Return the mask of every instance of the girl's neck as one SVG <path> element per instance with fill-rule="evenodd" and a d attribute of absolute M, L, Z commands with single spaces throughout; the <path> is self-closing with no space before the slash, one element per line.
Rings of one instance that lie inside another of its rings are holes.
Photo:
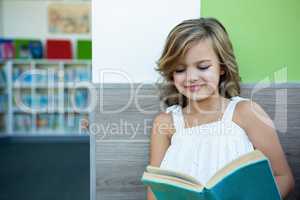
<path fill-rule="evenodd" d="M 188 99 L 188 101 L 187 105 L 183 110 L 186 114 L 190 114 L 190 115 L 202 113 L 210 113 L 212 114 L 218 112 L 223 111 L 227 101 L 229 101 L 227 99 L 223 97 L 218 94 L 214 94 L 202 100 L 197 101 L 190 99 Z"/>

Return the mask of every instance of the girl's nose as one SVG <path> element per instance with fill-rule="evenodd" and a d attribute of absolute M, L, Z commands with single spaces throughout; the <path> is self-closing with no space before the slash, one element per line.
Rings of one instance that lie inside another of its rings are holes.
<path fill-rule="evenodd" d="M 189 82 L 193 82 L 197 81 L 200 77 L 197 71 L 197 69 L 196 71 L 193 67 L 189 67 L 188 69 L 187 67 L 187 72 L 186 77 L 187 75 L 186 80 Z"/>

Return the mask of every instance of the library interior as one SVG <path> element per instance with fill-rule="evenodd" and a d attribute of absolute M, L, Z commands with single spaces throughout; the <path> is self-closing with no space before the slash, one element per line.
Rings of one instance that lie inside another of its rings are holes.
<path fill-rule="evenodd" d="M 87 122 L 92 119 L 92 114 L 86 109 L 89 99 L 89 94 L 86 85 L 91 83 L 92 57 L 91 26 L 91 2 L 87 0 L 72 1 L 0 0 L 0 164 L 0 199 L 90 199 L 90 145 L 89 136 L 81 130 L 81 125 L 86 126 Z"/>

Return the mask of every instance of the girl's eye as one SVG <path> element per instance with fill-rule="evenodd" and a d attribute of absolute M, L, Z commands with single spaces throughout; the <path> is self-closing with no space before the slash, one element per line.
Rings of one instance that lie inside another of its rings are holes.
<path fill-rule="evenodd" d="M 176 73 L 180 73 L 185 71 L 185 68 L 180 68 L 175 70 Z"/>
<path fill-rule="evenodd" d="M 198 69 L 201 70 L 205 70 L 209 68 L 211 66 L 208 65 L 206 66 L 198 66 Z"/>

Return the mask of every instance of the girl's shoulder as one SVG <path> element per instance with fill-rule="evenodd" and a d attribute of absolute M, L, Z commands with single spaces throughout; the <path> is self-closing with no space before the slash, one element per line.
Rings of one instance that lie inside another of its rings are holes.
<path fill-rule="evenodd" d="M 236 111 L 236 113 L 244 114 L 246 116 L 250 114 L 253 114 L 253 112 L 257 112 L 257 111 L 261 112 L 263 109 L 258 103 L 250 99 L 242 97 L 236 96 L 237 97 L 233 97 L 233 99 L 237 100 L 237 104 L 235 109 Z"/>
<path fill-rule="evenodd" d="M 154 122 L 160 123 L 164 122 L 168 122 L 171 123 L 172 121 L 172 117 L 170 113 L 165 112 L 161 112 L 157 114 L 154 118 Z"/>
<path fill-rule="evenodd" d="M 233 117 L 233 121 L 234 121 L 238 124 L 245 129 L 249 126 L 253 126 L 253 121 L 256 120 L 260 120 L 264 121 L 268 123 L 272 123 L 272 121 L 268 115 L 260 105 L 256 102 L 250 99 L 239 97 L 236 98 L 241 98 L 244 100 L 238 101 L 235 110 Z"/>
<path fill-rule="evenodd" d="M 177 105 L 172 105 L 165 108 L 165 110 L 157 114 L 154 118 L 154 122 L 156 122 L 160 124 L 162 123 L 173 124 L 173 119 L 172 114 L 175 112 L 179 112 L 181 108 L 181 106 L 176 104 Z"/>
<path fill-rule="evenodd" d="M 173 119 L 171 113 L 169 112 L 164 111 L 159 113 L 155 116 L 153 121 L 153 125 L 169 137 L 169 139 L 171 139 L 171 135 L 175 132 L 175 128 L 173 124 Z"/>

